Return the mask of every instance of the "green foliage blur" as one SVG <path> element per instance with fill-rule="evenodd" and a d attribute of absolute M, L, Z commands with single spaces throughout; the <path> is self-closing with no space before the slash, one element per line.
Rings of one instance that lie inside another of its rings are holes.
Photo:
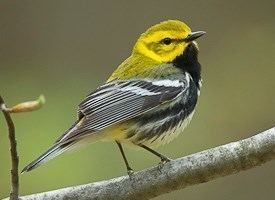
<path fill-rule="evenodd" d="M 203 69 L 203 86 L 198 107 L 192 122 L 185 132 L 170 144 L 159 148 L 159 151 L 172 158 L 176 158 L 250 136 L 275 125 L 275 45 L 275 20 L 275 0 L 249 1 L 192 0 L 150 1 L 145 0 L 133 1 L 74 1 L 66 0 L 54 1 L 1 0 L 0 5 L 0 93 L 9 105 L 36 98 L 41 94 L 46 95 L 47 103 L 41 110 L 29 113 L 14 114 L 13 118 L 15 123 L 21 169 L 44 151 L 74 122 L 78 103 L 91 91 L 104 82 L 114 69 L 129 55 L 137 37 L 151 25 L 167 19 L 179 19 L 185 21 L 194 30 L 204 30 L 208 33 L 198 40 L 200 47 L 200 59 Z M 20 176 L 20 191 L 22 195 L 112 178 L 126 174 L 125 167 L 118 149 L 114 143 L 103 143 L 99 142 L 79 151 L 63 155 L 33 171 Z M 172 199 L 178 200 L 182 199 L 195 200 L 199 199 L 228 200 L 275 199 L 275 161 L 254 169 L 155 198 L 159 200 Z M 10 162 L 7 130 L 2 114 L 0 120 L 0 198 L 8 196 L 10 185 Z M 135 170 L 140 170 L 157 164 L 160 161 L 150 154 L 141 150 L 126 149 L 129 160 Z"/>

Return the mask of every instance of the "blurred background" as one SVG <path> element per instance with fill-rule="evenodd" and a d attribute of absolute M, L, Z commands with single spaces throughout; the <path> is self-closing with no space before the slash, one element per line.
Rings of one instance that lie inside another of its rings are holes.
<path fill-rule="evenodd" d="M 180 157 L 223 144 L 249 137 L 261 131 L 275 126 L 275 79 L 275 37 L 275 0 L 252 1 L 188 0 L 117 1 L 87 0 L 75 1 L 65 0 L 53 1 L 0 0 L 0 92 L 9 105 L 36 98 L 42 93 L 46 96 L 47 102 L 43 109 L 35 112 L 13 115 L 16 129 L 21 169 L 48 148 L 62 132 L 66 130 L 75 120 L 77 105 L 88 93 L 104 82 L 114 69 L 131 53 L 131 49 L 139 35 L 151 25 L 167 19 L 179 19 L 184 21 L 194 30 L 204 30 L 208 33 L 198 40 L 200 47 L 200 59 L 203 69 L 203 86 L 197 110 L 192 122 L 185 132 L 169 145 L 159 148 L 160 152 L 172 158 Z M 63 155 L 32 172 L 20 176 L 20 191 L 22 195 L 108 179 L 126 174 L 124 163 L 118 149 L 114 143 L 103 143 L 99 142 L 79 151 Z M 175 200 L 184 199 L 195 200 L 199 199 L 228 200 L 275 199 L 275 161 L 259 167 L 237 174 L 168 194 L 154 199 L 159 200 L 171 199 Z M 10 162 L 7 129 L 3 118 L 0 114 L 0 198 L 8 196 L 10 187 L 9 178 Z M 129 160 L 135 170 L 140 170 L 157 164 L 159 160 L 148 152 L 126 149 Z"/>

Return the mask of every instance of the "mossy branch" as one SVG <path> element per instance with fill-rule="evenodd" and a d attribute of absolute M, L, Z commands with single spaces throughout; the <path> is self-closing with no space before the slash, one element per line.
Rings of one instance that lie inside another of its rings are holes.
<path fill-rule="evenodd" d="M 185 188 L 189 186 L 207 182 L 225 176 L 237 173 L 263 164 L 275 158 L 275 127 L 246 139 L 220 146 L 197 153 L 177 159 L 165 164 L 161 170 L 158 166 L 134 173 L 132 177 L 126 176 L 120 177 L 104 181 L 60 189 L 21 197 L 24 200 L 59 200 L 61 199 L 72 200 L 76 199 L 81 200 L 115 200 L 119 199 L 136 200 L 144 200 L 153 198 L 162 194 Z"/>

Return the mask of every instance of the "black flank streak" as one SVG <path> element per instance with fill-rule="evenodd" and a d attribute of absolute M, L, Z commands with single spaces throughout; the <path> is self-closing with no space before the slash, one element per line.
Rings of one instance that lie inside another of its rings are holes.
<path fill-rule="evenodd" d="M 161 134 L 167 131 L 172 129 L 176 126 L 184 119 L 192 113 L 195 108 L 198 98 L 197 93 L 197 89 L 196 84 L 192 81 L 190 81 L 190 85 L 189 92 L 187 100 L 183 100 L 171 107 L 157 112 L 151 113 L 140 116 L 139 122 L 139 126 L 143 126 L 149 123 L 155 123 L 164 118 L 168 117 L 172 117 L 170 121 L 165 121 L 161 126 L 155 127 L 147 131 L 146 129 L 146 133 L 140 134 L 140 137 L 136 139 L 139 141 L 145 140 L 144 139 L 148 140 L 152 138 L 157 135 L 159 136 L 154 139 L 155 140 L 162 135 Z"/>

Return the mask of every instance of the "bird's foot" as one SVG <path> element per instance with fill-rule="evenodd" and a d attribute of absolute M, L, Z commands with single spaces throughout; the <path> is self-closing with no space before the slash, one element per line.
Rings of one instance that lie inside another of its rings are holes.
<path fill-rule="evenodd" d="M 171 159 L 165 156 L 162 156 L 161 159 L 160 163 L 158 165 L 159 170 L 161 170 L 163 168 L 164 164 L 170 162 L 171 160 Z"/>
<path fill-rule="evenodd" d="M 130 168 L 127 168 L 127 173 L 130 178 L 133 176 L 134 172 L 134 170 Z"/>

